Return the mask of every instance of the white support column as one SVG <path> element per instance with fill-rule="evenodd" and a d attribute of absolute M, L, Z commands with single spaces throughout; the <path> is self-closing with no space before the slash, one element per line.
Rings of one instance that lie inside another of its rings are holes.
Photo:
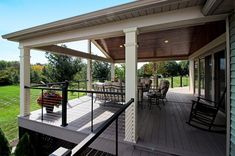
<path fill-rule="evenodd" d="M 29 89 L 25 89 L 25 86 L 30 86 L 30 49 L 25 47 L 19 46 L 20 52 L 20 116 L 26 116 L 30 114 L 30 91 Z"/>
<path fill-rule="evenodd" d="M 194 61 L 193 60 L 189 60 L 189 81 L 190 85 L 189 83 L 189 89 L 190 93 L 192 93 L 193 95 L 194 91 Z"/>
<path fill-rule="evenodd" d="M 92 60 L 91 59 L 87 59 L 87 81 L 88 79 L 87 84 L 87 90 L 91 90 L 92 88 Z M 88 53 L 91 54 L 91 40 L 88 40 Z"/>
<path fill-rule="evenodd" d="M 132 98 L 134 98 L 134 103 L 130 106 L 128 108 L 125 113 L 125 141 L 136 143 L 137 139 L 137 106 L 138 102 L 137 97 L 137 28 L 129 28 L 124 30 L 125 36 L 125 63 L 126 67 L 125 78 L 125 98 L 126 102 L 130 100 Z"/>
<path fill-rule="evenodd" d="M 114 81 L 115 79 L 115 63 L 111 63 L 111 81 Z"/>

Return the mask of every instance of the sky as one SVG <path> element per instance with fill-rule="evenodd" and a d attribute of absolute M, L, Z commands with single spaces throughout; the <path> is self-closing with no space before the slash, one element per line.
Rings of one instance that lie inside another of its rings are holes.
<path fill-rule="evenodd" d="M 79 15 L 90 12 L 117 5 L 127 3 L 134 0 L 0 0 L 0 36 L 13 32 L 27 28 L 59 20 L 70 17 Z M 0 37 L 0 60 L 15 61 L 19 61 L 19 54 L 18 43 L 13 42 L 5 40 Z M 31 55 L 31 64 L 40 63 L 47 63 L 44 53 L 32 50 Z M 75 44 L 73 43 L 68 44 L 68 48 L 69 47 L 82 50 L 86 50 L 87 45 L 85 40 L 81 42 Z M 98 50 L 92 45 L 93 50 L 96 51 Z"/>

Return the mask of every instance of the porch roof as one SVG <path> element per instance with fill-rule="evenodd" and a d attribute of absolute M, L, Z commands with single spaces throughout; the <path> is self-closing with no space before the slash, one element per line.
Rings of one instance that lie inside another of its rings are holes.
<path fill-rule="evenodd" d="M 216 38 L 225 32 L 225 21 L 219 21 L 217 22 L 202 23 L 202 25 L 191 26 L 187 27 L 160 31 L 154 31 L 150 32 L 142 33 L 138 35 L 138 61 L 141 62 L 153 61 L 162 60 L 179 60 L 188 59 L 188 57 L 196 51 Z M 125 42 L 125 36 L 114 37 L 94 40 L 95 44 L 99 46 L 106 51 L 111 58 L 117 62 L 125 62 L 125 50 L 124 46 Z"/>
<path fill-rule="evenodd" d="M 84 58 L 110 62 L 124 62 L 125 58 L 124 47 L 125 40 L 123 30 L 129 27 L 138 27 L 140 33 L 138 36 L 138 61 L 143 62 L 147 61 L 170 60 L 178 60 L 187 59 L 193 53 L 220 35 L 225 32 L 224 20 L 228 15 L 220 13 L 227 13 L 230 9 L 229 5 L 231 1 L 226 0 L 217 5 L 217 0 L 140 0 L 125 4 L 85 14 L 46 24 L 19 31 L 4 35 L 2 37 L 9 40 L 18 42 L 23 46 L 31 48 Z M 89 39 L 104 53 L 107 58 L 97 56 L 83 53 L 83 52 L 67 48 L 57 46 L 57 44 L 72 41 L 82 40 Z M 220 10 L 223 5 L 224 9 Z M 219 15 L 211 15 L 213 14 L 221 14 Z"/>
<path fill-rule="evenodd" d="M 19 31 L 4 35 L 2 37 L 9 40 L 19 42 L 19 41 L 47 34 L 66 31 L 84 28 L 97 25 L 124 20 L 137 17 L 149 15 L 179 9 L 196 6 L 202 5 L 205 0 L 188 0 L 184 1 L 180 0 L 140 0 L 113 7 L 108 8 L 101 10 L 73 17 L 46 24 L 41 25 L 27 29 Z"/>

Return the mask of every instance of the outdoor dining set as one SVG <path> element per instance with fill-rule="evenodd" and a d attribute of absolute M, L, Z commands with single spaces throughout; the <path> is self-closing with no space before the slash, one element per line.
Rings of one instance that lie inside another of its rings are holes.
<path fill-rule="evenodd" d="M 157 105 L 159 109 L 161 109 L 160 104 L 160 103 L 164 103 L 162 104 L 165 105 L 165 101 L 167 101 L 166 97 L 169 87 L 170 84 L 168 80 L 161 80 L 159 85 L 157 88 L 153 88 L 152 85 L 152 80 L 148 78 L 142 78 L 138 80 L 137 93 L 137 97 L 138 103 L 142 109 L 144 104 L 144 102 L 143 101 L 147 99 L 147 105 L 150 110 L 152 106 L 153 105 Z M 104 93 L 96 94 L 95 101 L 100 100 L 105 102 L 123 103 L 125 100 L 125 94 L 124 96 L 125 90 L 125 83 L 119 80 L 120 81 L 116 81 L 112 82 L 108 81 L 103 83 L 99 82 L 93 83 L 93 90 L 102 92 Z M 114 94 L 106 94 L 103 92 L 111 92 Z"/>

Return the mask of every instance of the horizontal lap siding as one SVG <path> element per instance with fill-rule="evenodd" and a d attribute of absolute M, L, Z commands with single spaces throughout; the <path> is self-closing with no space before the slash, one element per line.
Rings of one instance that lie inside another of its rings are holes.
<path fill-rule="evenodd" d="M 231 155 L 234 156 L 235 154 L 235 15 L 233 15 L 230 20 L 230 47 L 231 51 L 230 56 L 231 56 L 230 60 L 231 70 L 230 72 L 231 76 L 230 82 L 231 90 L 231 100 L 230 98 L 231 106 Z"/>

